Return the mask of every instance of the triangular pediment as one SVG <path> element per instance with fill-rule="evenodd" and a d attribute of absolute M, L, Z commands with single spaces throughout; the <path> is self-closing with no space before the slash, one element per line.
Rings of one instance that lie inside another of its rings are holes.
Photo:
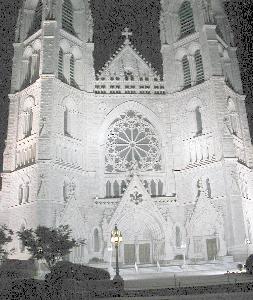
<path fill-rule="evenodd" d="M 211 234 L 216 231 L 220 231 L 223 227 L 223 217 L 222 213 L 219 209 L 215 204 L 212 198 L 208 197 L 204 190 L 199 192 L 201 193 L 197 196 L 195 204 L 191 213 L 186 223 L 186 228 L 188 228 L 188 231 L 195 235 L 197 235 L 205 231 L 206 234 Z"/>
<path fill-rule="evenodd" d="M 74 197 L 68 200 L 68 202 L 64 208 L 57 221 L 57 225 L 69 225 L 73 233 L 73 237 L 76 239 L 81 239 L 85 237 L 85 220 L 83 215 L 82 214 L 75 198 Z"/>

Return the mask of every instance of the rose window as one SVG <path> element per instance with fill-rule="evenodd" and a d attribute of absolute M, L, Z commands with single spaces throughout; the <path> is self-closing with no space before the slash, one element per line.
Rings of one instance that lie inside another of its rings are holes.
<path fill-rule="evenodd" d="M 121 115 L 111 126 L 107 136 L 105 161 L 106 163 L 106 172 L 123 172 L 131 169 L 136 168 L 142 171 L 146 171 L 150 170 L 157 171 L 161 170 L 161 157 L 158 139 L 153 127 L 147 119 L 145 119 L 142 115 L 135 111 L 129 111 Z"/>

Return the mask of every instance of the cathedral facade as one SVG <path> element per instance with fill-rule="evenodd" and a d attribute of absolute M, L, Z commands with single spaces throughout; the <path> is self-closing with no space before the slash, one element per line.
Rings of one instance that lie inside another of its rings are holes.
<path fill-rule="evenodd" d="M 94 64 L 93 20 L 89 0 L 26 0 L 20 10 L 17 24 L 14 48 L 13 68 L 8 127 L 0 196 L 0 220 L 15 231 L 42 225 L 53 227 L 68 223 L 76 240 L 86 239 L 87 244 L 74 249 L 70 257 L 72 261 L 85 263 L 93 258 L 109 261 L 111 255 L 109 251 L 111 232 L 116 223 L 122 233 L 123 241 L 120 247 L 120 262 L 125 265 L 139 264 L 166 263 L 185 256 L 190 260 L 202 260 L 225 259 L 228 255 L 240 260 L 247 255 L 253 241 L 253 190 L 252 177 L 253 155 L 235 45 L 222 0 L 161 0 L 160 25 L 161 52 L 163 60 L 163 75 L 159 73 L 137 50 L 131 39 L 134 34 L 130 28 L 122 28 L 124 42 L 100 71 L 95 73 Z M 21 257 L 28 255 L 15 239 L 16 256 Z"/>

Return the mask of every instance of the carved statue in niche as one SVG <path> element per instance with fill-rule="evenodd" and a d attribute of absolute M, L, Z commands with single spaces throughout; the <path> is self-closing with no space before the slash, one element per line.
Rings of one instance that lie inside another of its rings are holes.
<path fill-rule="evenodd" d="M 56 4 L 55 0 L 46 0 L 45 5 L 45 19 L 48 20 L 54 20 L 55 18 L 55 12 Z"/>
<path fill-rule="evenodd" d="M 229 116 L 225 116 L 224 119 L 224 123 L 226 127 L 230 134 L 233 134 L 232 124 L 231 124 Z"/>
<path fill-rule="evenodd" d="M 231 190 L 235 193 L 239 193 L 240 187 L 239 189 L 238 177 L 235 171 L 233 169 L 231 172 Z"/>
<path fill-rule="evenodd" d="M 37 192 L 37 196 L 40 198 L 41 198 L 45 199 L 46 197 L 46 189 L 45 184 L 46 178 L 44 174 L 41 174 L 39 178 L 39 180 Z"/>
<path fill-rule="evenodd" d="M 42 121 L 40 126 L 39 135 L 40 136 L 42 136 L 47 134 L 48 133 L 47 128 L 47 120 L 44 116 L 42 119 Z"/>
<path fill-rule="evenodd" d="M 215 24 L 215 21 L 214 12 L 213 12 L 211 0 L 202 0 L 202 7 L 204 11 L 204 17 L 205 23 L 210 24 Z"/>
<path fill-rule="evenodd" d="M 76 186 L 74 182 L 64 182 L 63 189 L 63 194 L 64 202 L 66 203 L 71 199 L 75 199 Z"/>
<path fill-rule="evenodd" d="M 202 179 L 200 178 L 197 182 L 197 197 L 198 199 L 200 195 L 204 193 L 205 193 L 205 189 L 204 188 Z"/>

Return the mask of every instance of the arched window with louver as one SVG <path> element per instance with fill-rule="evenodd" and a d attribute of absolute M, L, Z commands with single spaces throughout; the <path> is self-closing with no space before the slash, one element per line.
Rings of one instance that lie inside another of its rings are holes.
<path fill-rule="evenodd" d="M 75 60 L 74 55 L 71 55 L 70 60 L 70 84 L 71 86 L 75 86 Z"/>
<path fill-rule="evenodd" d="M 195 28 L 194 21 L 193 13 L 191 5 L 192 4 L 188 1 L 184 1 L 180 7 L 179 12 L 178 12 L 181 29 L 180 33 L 180 38 L 182 38 L 190 34 L 195 32 Z"/>
<path fill-rule="evenodd" d="M 35 11 L 33 19 L 30 30 L 29 29 L 28 36 L 29 36 L 33 34 L 41 28 L 42 19 L 43 5 L 42 1 L 40 0 L 39 0 L 37 5 Z"/>
<path fill-rule="evenodd" d="M 59 78 L 62 82 L 64 79 L 64 66 L 63 55 L 63 51 L 60 47 L 58 58 L 58 80 Z"/>
<path fill-rule="evenodd" d="M 187 88 L 191 86 L 191 74 L 189 61 L 187 55 L 185 55 L 182 59 L 183 76 L 184 82 L 184 88 Z"/>
<path fill-rule="evenodd" d="M 64 0 L 62 7 L 62 28 L 72 34 L 74 34 L 73 21 L 73 6 L 71 2 L 71 0 Z"/>
<path fill-rule="evenodd" d="M 196 70 L 196 82 L 197 84 L 203 82 L 204 80 L 204 74 L 203 63 L 202 56 L 200 50 L 197 50 L 194 55 Z"/>

